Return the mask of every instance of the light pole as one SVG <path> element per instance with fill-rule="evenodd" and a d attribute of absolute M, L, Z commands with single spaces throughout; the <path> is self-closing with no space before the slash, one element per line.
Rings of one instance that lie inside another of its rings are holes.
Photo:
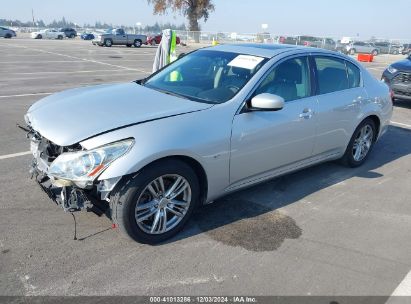
<path fill-rule="evenodd" d="M 140 35 L 141 33 L 141 29 L 142 23 L 141 22 L 137 22 L 136 25 L 138 29 L 139 33 Z"/>

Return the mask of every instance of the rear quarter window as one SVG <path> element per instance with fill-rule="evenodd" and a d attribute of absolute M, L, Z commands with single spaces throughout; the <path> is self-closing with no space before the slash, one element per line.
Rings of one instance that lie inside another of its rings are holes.
<path fill-rule="evenodd" d="M 347 61 L 344 63 L 346 63 L 348 79 L 348 84 L 349 88 L 352 88 L 359 87 L 361 82 L 361 74 L 359 68 L 353 64 Z"/>

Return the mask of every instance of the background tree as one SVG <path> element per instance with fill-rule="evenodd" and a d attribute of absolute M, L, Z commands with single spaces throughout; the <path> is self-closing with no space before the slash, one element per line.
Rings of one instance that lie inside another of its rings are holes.
<path fill-rule="evenodd" d="M 214 5 L 211 0 L 147 0 L 150 5 L 151 3 L 154 7 L 154 14 L 164 14 L 170 9 L 175 12 L 179 12 L 188 19 L 189 27 L 190 31 L 200 31 L 199 21 L 203 18 L 205 22 L 208 19 L 210 12 L 214 11 Z"/>

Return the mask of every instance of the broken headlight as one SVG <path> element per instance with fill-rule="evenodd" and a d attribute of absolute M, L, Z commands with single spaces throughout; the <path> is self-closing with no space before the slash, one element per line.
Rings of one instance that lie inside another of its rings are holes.
<path fill-rule="evenodd" d="M 84 184 L 88 184 L 94 180 L 97 176 L 115 160 L 129 151 L 135 140 L 129 139 L 113 143 L 93 149 L 84 151 L 63 153 L 54 160 L 50 166 L 48 174 L 58 179 L 70 180 L 76 183 Z"/>

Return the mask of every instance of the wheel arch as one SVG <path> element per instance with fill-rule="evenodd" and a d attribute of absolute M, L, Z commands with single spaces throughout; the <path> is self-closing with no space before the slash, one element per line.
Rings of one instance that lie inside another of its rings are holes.
<path fill-rule="evenodd" d="M 199 161 L 192 157 L 185 155 L 179 154 L 174 155 L 170 155 L 162 157 L 159 157 L 146 163 L 137 170 L 133 170 L 133 172 L 125 175 L 121 179 L 126 178 L 132 176 L 148 167 L 156 164 L 162 161 L 167 160 L 178 160 L 183 162 L 190 166 L 194 171 L 198 178 L 200 189 L 200 196 L 201 204 L 204 204 L 207 198 L 208 192 L 208 178 L 205 170 L 203 166 Z M 104 176 L 104 171 L 103 174 Z"/>
<path fill-rule="evenodd" d="M 205 203 L 206 198 L 207 200 L 208 188 L 208 180 L 206 172 L 200 162 L 199 162 L 195 159 L 191 157 L 183 155 L 172 155 L 174 156 L 169 156 L 156 160 L 149 164 L 152 164 L 156 162 L 168 159 L 176 159 L 181 161 L 187 164 L 194 170 L 197 177 L 198 177 L 200 189 L 200 196 L 201 204 Z"/>
<path fill-rule="evenodd" d="M 374 122 L 376 129 L 376 133 L 374 135 L 374 141 L 376 141 L 380 132 L 381 122 L 380 118 L 377 115 L 373 114 L 368 116 L 361 121 L 365 121 L 363 120 L 370 118 Z"/>

